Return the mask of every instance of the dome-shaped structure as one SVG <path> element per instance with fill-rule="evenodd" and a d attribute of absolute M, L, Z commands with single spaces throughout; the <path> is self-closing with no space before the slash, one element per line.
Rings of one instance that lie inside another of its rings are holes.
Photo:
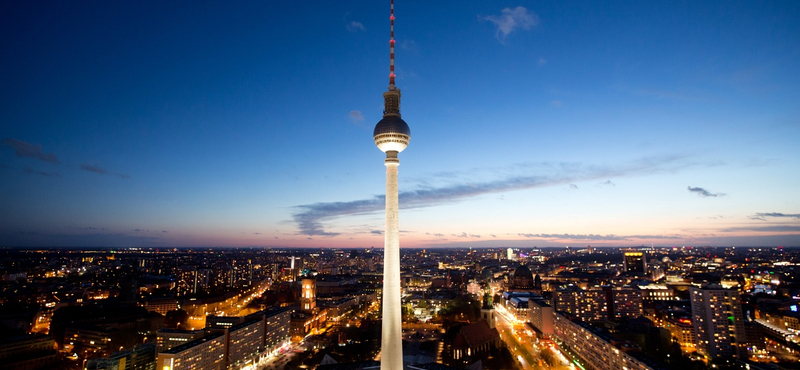
<path fill-rule="evenodd" d="M 389 115 L 382 118 L 376 125 L 373 134 L 375 143 L 382 152 L 392 151 L 401 152 L 407 147 L 410 139 L 410 128 L 399 116 Z"/>
<path fill-rule="evenodd" d="M 534 288 L 534 279 L 532 273 L 529 268 L 525 265 L 521 265 L 515 270 L 511 284 L 511 290 L 518 291 L 525 291 L 530 290 Z"/>

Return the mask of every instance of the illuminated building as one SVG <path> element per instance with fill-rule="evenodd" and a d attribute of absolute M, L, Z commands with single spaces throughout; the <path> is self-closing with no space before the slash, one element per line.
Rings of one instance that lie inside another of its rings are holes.
<path fill-rule="evenodd" d="M 605 291 L 601 290 L 583 290 L 574 285 L 570 285 L 565 288 L 560 288 L 555 291 L 553 297 L 555 310 L 566 312 L 573 315 L 583 321 L 593 322 L 604 321 L 607 317 L 608 313 L 607 304 L 607 295 Z"/>
<path fill-rule="evenodd" d="M 624 270 L 627 272 L 631 272 L 644 274 L 646 271 L 646 258 L 642 252 L 624 252 Z"/>
<path fill-rule="evenodd" d="M 316 308 L 316 279 L 310 277 L 302 278 L 302 284 L 300 302 L 303 310 L 311 311 Z"/>
<path fill-rule="evenodd" d="M 156 366 L 156 370 L 182 370 L 187 369 L 221 370 L 225 369 L 225 355 L 227 351 L 226 335 L 223 333 L 216 333 L 161 352 L 157 355 Z"/>
<path fill-rule="evenodd" d="M 503 292 L 501 296 L 503 300 L 502 305 L 509 313 L 513 314 L 516 319 L 520 321 L 527 321 L 529 316 L 528 309 L 528 300 L 542 297 L 532 292 Z"/>
<path fill-rule="evenodd" d="M 675 298 L 674 290 L 670 288 L 665 285 L 655 284 L 649 284 L 651 285 L 638 286 L 642 294 L 642 299 L 645 301 L 677 300 L 676 296 Z"/>
<path fill-rule="evenodd" d="M 98 357 L 108 355 L 119 349 L 119 344 L 124 340 L 122 330 L 105 326 L 79 325 L 66 327 L 64 337 L 64 348 L 67 353 L 73 353 L 80 350 L 79 356 L 86 357 Z"/>
<path fill-rule="evenodd" d="M 232 327 L 228 330 L 227 337 L 227 342 L 228 350 L 226 362 L 228 369 L 240 369 L 249 365 L 256 363 L 262 348 L 264 335 L 264 329 L 262 321 L 258 320 L 251 320 Z"/>
<path fill-rule="evenodd" d="M 222 316 L 208 315 L 206 318 L 206 328 L 217 329 L 227 329 L 245 322 L 245 318 L 236 316 Z"/>
<path fill-rule="evenodd" d="M 259 318 L 262 322 L 264 334 L 262 348 L 264 348 L 264 353 L 268 354 L 278 350 L 280 347 L 289 342 L 290 336 L 290 323 L 292 310 L 285 308 L 273 308 L 261 311 L 247 317 L 248 319 Z"/>
<path fill-rule="evenodd" d="M 211 278 L 214 275 L 210 269 L 199 269 L 195 266 L 184 266 L 179 269 L 178 276 L 177 288 L 179 296 L 202 293 L 209 291 Z"/>
<path fill-rule="evenodd" d="M 265 356 L 272 354 L 289 342 L 289 332 L 291 309 L 274 308 L 261 311 L 245 317 L 229 317 L 209 316 L 205 330 L 194 332 L 159 332 L 158 342 L 161 347 L 171 342 L 184 343 L 169 349 L 159 351 L 156 363 L 156 370 L 229 369 L 235 370 L 249 368 Z M 192 338 L 192 335 L 206 335 L 200 338 Z"/>
<path fill-rule="evenodd" d="M 709 285 L 702 288 L 690 287 L 690 298 L 692 310 L 692 319 L 695 332 L 695 344 L 698 352 L 710 358 L 729 357 L 746 358 L 746 336 L 742 309 L 738 290 L 725 289 L 718 285 Z"/>
<path fill-rule="evenodd" d="M 551 336 L 554 332 L 553 324 L 554 314 L 554 308 L 548 304 L 542 299 L 530 299 L 528 303 L 529 311 L 529 320 L 532 326 L 535 328 L 545 336 Z"/>
<path fill-rule="evenodd" d="M 147 311 L 157 312 L 158 313 L 165 316 L 169 311 L 178 310 L 178 300 L 172 297 L 155 297 L 146 299 L 144 306 Z"/>
<path fill-rule="evenodd" d="M 102 358 L 89 359 L 85 366 L 85 370 L 138 370 L 153 369 L 155 364 L 155 346 L 151 343 L 136 346 L 132 349 L 124 350 Z"/>
<path fill-rule="evenodd" d="M 695 343 L 695 334 L 692 321 L 690 317 L 669 317 L 664 320 L 664 327 L 670 331 L 672 338 L 676 340 L 682 347 L 694 347 Z"/>
<path fill-rule="evenodd" d="M 581 358 L 581 368 L 600 370 L 659 370 L 666 369 L 646 356 L 634 350 L 627 341 L 617 339 L 609 332 L 573 317 L 567 313 L 557 312 L 554 316 L 554 331 L 562 345 Z"/>
<path fill-rule="evenodd" d="M 384 116 L 375 127 L 373 135 L 374 142 L 380 150 L 386 154 L 384 162 L 386 169 L 385 222 L 384 261 L 382 303 L 381 370 L 397 369 L 403 369 L 402 346 L 401 285 L 400 275 L 399 234 L 399 209 L 397 171 L 399 164 L 398 153 L 403 151 L 410 142 L 410 130 L 407 124 L 402 120 L 400 112 L 400 91 L 395 85 L 394 62 L 394 29 L 393 0 L 391 4 L 390 70 L 388 91 L 384 92 Z"/>
<path fill-rule="evenodd" d="M 607 293 L 608 302 L 607 303 L 609 319 L 628 318 L 636 318 L 643 315 L 643 303 L 642 292 L 637 288 L 608 288 Z"/>
<path fill-rule="evenodd" d="M 202 330 L 195 330 L 191 331 L 187 330 L 161 329 L 157 331 L 156 342 L 156 352 L 160 352 L 182 345 L 200 338 L 205 334 Z"/>

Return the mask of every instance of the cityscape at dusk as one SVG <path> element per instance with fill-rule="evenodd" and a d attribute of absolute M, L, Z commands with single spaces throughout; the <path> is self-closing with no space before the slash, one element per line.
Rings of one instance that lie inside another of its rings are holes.
<path fill-rule="evenodd" d="M 800 130 L 800 2 L 522 1 L 518 3 L 363 0 L 348 2 L 6 2 L 0 6 L 0 119 L 0 370 L 800 370 Z"/>
<path fill-rule="evenodd" d="M 800 246 L 800 146 L 800 23 L 799 2 L 724 2 L 574 1 L 562 2 L 447 2 L 401 1 L 396 4 L 396 82 L 403 91 L 403 115 L 414 133 L 399 169 L 401 248 L 507 248 L 613 246 Z M 383 248 L 384 164 L 370 137 L 381 113 L 388 72 L 388 10 L 383 1 L 304 2 L 6 2 L 0 5 L 0 194 L 0 247 L 186 247 Z"/>

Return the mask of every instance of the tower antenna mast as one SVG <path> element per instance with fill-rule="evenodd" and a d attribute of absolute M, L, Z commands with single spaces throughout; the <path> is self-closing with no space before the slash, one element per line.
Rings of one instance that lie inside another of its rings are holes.
<path fill-rule="evenodd" d="M 393 0 L 391 0 L 390 23 L 391 24 L 390 29 L 390 72 L 389 76 L 390 88 L 395 86 L 395 78 L 396 76 L 394 72 L 394 48 L 395 44 L 394 35 L 394 20 L 395 20 L 393 4 Z"/>

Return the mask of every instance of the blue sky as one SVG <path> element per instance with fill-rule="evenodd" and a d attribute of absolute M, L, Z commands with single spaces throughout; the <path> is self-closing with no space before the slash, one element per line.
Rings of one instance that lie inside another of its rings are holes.
<path fill-rule="evenodd" d="M 800 5 L 796 2 L 701 2 L 603 1 L 432 2 L 398 0 L 396 6 L 397 84 L 403 93 L 401 110 L 412 131 L 411 146 L 400 155 L 401 226 L 403 247 L 455 246 L 674 245 L 800 245 L 800 103 Z M 370 135 L 382 112 L 382 93 L 388 85 L 389 1 L 295 2 L 23 2 L 0 4 L 0 246 L 235 246 L 378 247 L 382 246 L 384 174 L 383 157 Z"/>

